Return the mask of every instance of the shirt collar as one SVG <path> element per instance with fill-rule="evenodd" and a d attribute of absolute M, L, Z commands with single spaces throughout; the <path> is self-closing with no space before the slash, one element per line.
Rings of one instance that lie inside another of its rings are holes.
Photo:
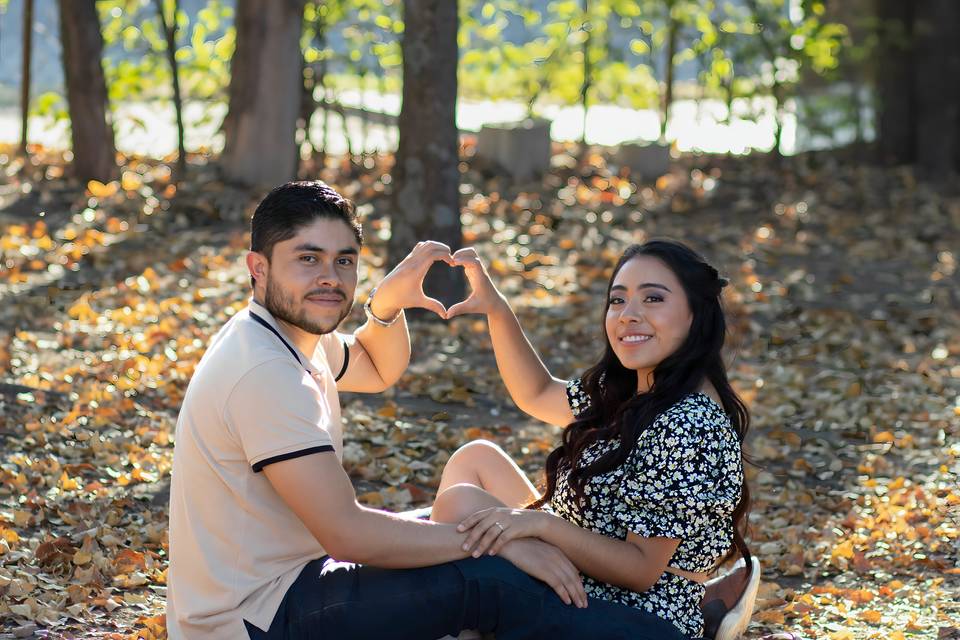
<path fill-rule="evenodd" d="M 302 352 L 282 326 L 265 307 L 256 301 L 251 297 L 248 303 L 248 311 L 257 315 L 264 320 L 280 333 L 287 342 L 297 353 L 300 358 L 303 365 L 308 367 L 313 368 L 313 359 Z M 271 337 L 276 340 L 276 335 Z M 263 327 L 259 329 L 266 331 Z"/>

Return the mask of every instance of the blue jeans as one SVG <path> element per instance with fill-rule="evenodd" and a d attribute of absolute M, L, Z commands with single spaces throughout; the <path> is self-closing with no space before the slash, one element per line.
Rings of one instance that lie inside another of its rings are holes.
<path fill-rule="evenodd" d="M 497 640 L 556 639 L 688 640 L 675 626 L 649 613 L 603 600 L 591 599 L 586 610 L 564 604 L 549 586 L 525 574 L 503 558 L 489 556 L 416 569 L 391 570 L 340 562 L 325 557 L 308 563 L 286 595 L 267 633 L 247 624 L 251 640 L 346 640 L 350 639 L 435 640 L 447 634 L 456 636 L 462 629 L 475 629 L 496 635 Z"/>

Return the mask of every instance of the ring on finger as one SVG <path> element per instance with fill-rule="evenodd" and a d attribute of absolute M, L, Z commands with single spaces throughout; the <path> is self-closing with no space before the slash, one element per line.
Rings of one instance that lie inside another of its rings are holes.
<path fill-rule="evenodd" d="M 505 527 L 498 521 L 494 523 L 496 525 L 495 526 L 499 527 L 499 528 L 502 534 L 505 530 Z"/>

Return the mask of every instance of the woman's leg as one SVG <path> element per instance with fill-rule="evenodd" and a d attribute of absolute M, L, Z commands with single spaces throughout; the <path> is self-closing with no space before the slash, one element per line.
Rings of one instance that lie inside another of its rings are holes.
<path fill-rule="evenodd" d="M 430 519 L 435 522 L 451 524 L 456 524 L 475 512 L 492 507 L 501 507 L 505 506 L 503 502 L 484 490 L 474 485 L 465 483 L 451 486 L 438 493 L 437 497 L 432 507 Z"/>
<path fill-rule="evenodd" d="M 517 508 L 525 506 L 541 496 L 520 468 L 497 444 L 484 440 L 476 440 L 461 447 L 451 456 L 442 473 L 438 494 L 455 485 L 468 484 L 482 489 L 494 497 L 506 506 Z"/>

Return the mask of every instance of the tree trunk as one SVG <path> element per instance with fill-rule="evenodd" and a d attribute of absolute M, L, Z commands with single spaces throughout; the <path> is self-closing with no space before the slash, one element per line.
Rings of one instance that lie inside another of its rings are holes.
<path fill-rule="evenodd" d="M 320 87 L 323 110 L 323 123 L 321 145 L 319 152 L 319 161 L 318 166 L 322 169 L 325 165 L 329 135 L 330 110 L 328 104 L 327 80 L 328 62 L 326 54 L 324 54 L 317 68 L 318 77 L 315 77 L 315 85 Z M 318 8 L 315 26 L 317 49 L 322 52 L 326 52 L 327 40 L 327 31 L 328 27 L 322 13 Z M 316 101 L 313 108 L 316 110 Z"/>
<path fill-rule="evenodd" d="M 179 0 L 173 0 L 173 14 L 172 19 L 168 20 L 164 9 L 164 0 L 155 0 L 156 7 L 167 46 L 167 59 L 171 69 L 173 98 L 178 135 L 177 179 L 181 179 L 185 176 L 186 166 L 185 131 L 183 116 L 183 110 L 182 97 L 179 79 L 179 65 L 176 58 L 177 15 L 179 11 Z"/>
<path fill-rule="evenodd" d="M 107 119 L 107 92 L 101 61 L 103 42 L 94 0 L 60 0 L 60 27 L 63 61 L 68 107 L 71 123 L 72 150 L 73 154 L 72 171 L 77 177 L 86 180 L 108 181 L 116 177 L 117 169 L 115 155 L 114 131 Z"/>
<path fill-rule="evenodd" d="M 960 26 L 960 4 L 955 0 L 924 0 L 915 4 L 914 27 L 915 57 L 914 73 L 916 92 L 916 155 L 918 164 L 931 178 L 946 178 L 958 168 L 955 163 L 960 143 L 960 86 L 956 83 L 960 75 L 960 48 L 957 44 L 956 31 Z"/>
<path fill-rule="evenodd" d="M 229 182 L 249 186 L 273 186 L 293 179 L 297 173 L 296 130 L 302 85 L 300 40 L 305 0 L 238 0 L 235 19 L 237 44 L 232 64 L 229 92 L 229 111 L 224 123 L 225 145 L 222 157 L 222 168 L 225 179 Z"/>
<path fill-rule="evenodd" d="M 362 165 L 363 159 L 367 156 L 370 123 L 365 101 L 365 93 L 368 75 L 368 68 L 362 67 L 359 72 L 358 77 L 358 82 L 360 89 L 359 101 L 360 111 L 359 116 L 361 121 L 360 140 L 360 156 L 358 160 Z"/>
<path fill-rule="evenodd" d="M 592 36 L 592 26 L 590 22 L 590 7 L 589 0 L 582 0 L 583 24 L 585 35 L 582 47 L 583 63 L 583 81 L 581 87 L 580 97 L 583 110 L 583 128 L 581 140 L 581 153 L 586 154 L 587 144 L 587 118 L 589 106 L 589 91 L 591 87 L 593 74 L 589 55 L 590 51 Z"/>
<path fill-rule="evenodd" d="M 786 98 L 781 83 L 777 80 L 776 67 L 776 61 L 780 56 L 774 44 L 770 39 L 770 35 L 762 28 L 757 35 L 761 46 L 767 55 L 767 59 L 773 71 L 773 78 L 770 91 L 774 101 L 774 107 L 775 139 L 771 152 L 775 158 L 782 159 L 781 143 L 783 128 L 783 108 Z M 768 21 L 760 10 L 757 0 L 745 0 L 752 15 L 752 21 L 756 24 L 764 24 Z M 775 18 L 771 22 L 776 23 Z"/>
<path fill-rule="evenodd" d="M 393 174 L 393 211 L 388 252 L 390 265 L 396 265 L 421 240 L 435 240 L 448 244 L 454 252 L 462 243 L 459 203 L 458 131 L 456 127 L 458 3 L 452 0 L 404 0 L 404 32 L 402 40 L 403 68 L 402 108 L 399 117 L 399 142 Z M 440 265 L 428 273 L 424 288 L 426 293 L 437 298 L 447 306 L 462 299 L 464 287 L 461 271 Z"/>
<path fill-rule="evenodd" d="M 299 164 L 300 150 L 304 144 L 308 145 L 311 159 L 315 154 L 315 149 L 310 136 L 311 121 L 317 105 L 314 97 L 315 81 L 314 69 L 306 62 L 305 58 L 301 57 L 301 87 L 297 127 L 294 162 Z"/>
<path fill-rule="evenodd" d="M 892 164 L 910 164 L 916 160 L 916 97 L 914 89 L 914 68 L 913 34 L 914 8 L 913 3 L 900 0 L 876 0 L 880 62 L 877 67 L 878 135 L 877 149 L 882 162 Z"/>
<path fill-rule="evenodd" d="M 32 48 L 32 29 L 34 0 L 25 0 L 23 17 L 22 44 L 22 66 L 21 89 L 21 129 L 20 152 L 26 156 L 28 138 L 27 137 L 30 95 Z"/>
<path fill-rule="evenodd" d="M 782 158 L 782 151 L 781 147 L 782 139 L 784 115 L 784 100 L 782 86 L 778 81 L 774 80 L 771 90 L 773 95 L 774 101 L 775 138 L 772 152 L 775 157 Z"/>
<path fill-rule="evenodd" d="M 675 67 L 674 60 L 676 53 L 677 40 L 679 28 L 679 22 L 672 16 L 672 3 L 668 4 L 668 22 L 669 20 L 665 76 L 665 90 L 662 107 L 662 116 L 660 138 L 665 139 L 673 97 Z"/>

